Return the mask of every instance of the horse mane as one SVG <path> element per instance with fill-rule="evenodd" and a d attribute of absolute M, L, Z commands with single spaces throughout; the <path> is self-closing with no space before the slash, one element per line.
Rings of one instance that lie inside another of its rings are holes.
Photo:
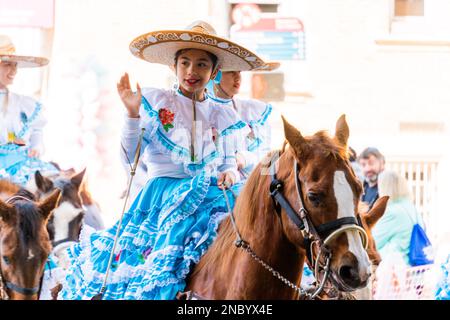
<path fill-rule="evenodd" d="M 19 198 L 12 199 L 11 203 L 13 203 L 15 208 L 19 233 L 22 237 L 25 243 L 29 243 L 30 240 L 36 240 L 39 234 L 39 228 L 42 224 L 42 217 L 38 207 L 34 202 L 36 199 L 33 193 L 5 179 L 0 179 L 0 193 L 8 194 L 8 197 L 19 196 L 31 200 L 27 201 Z"/>
<path fill-rule="evenodd" d="M 27 201 L 18 201 L 15 205 L 18 218 L 19 231 L 25 244 L 31 241 L 38 241 L 38 238 L 40 227 L 42 224 L 42 216 L 37 206 Z"/>
<path fill-rule="evenodd" d="M 350 156 L 348 146 L 343 146 L 339 143 L 333 138 L 325 131 L 319 131 L 312 136 L 304 138 L 308 144 L 312 145 L 319 150 L 324 153 L 324 157 L 332 157 L 336 160 L 348 161 Z"/>
<path fill-rule="evenodd" d="M 16 196 L 20 196 L 29 199 L 29 200 L 36 201 L 36 196 L 31 192 L 23 188 L 21 188 L 13 195 Z"/>
<path fill-rule="evenodd" d="M 82 203 L 85 205 L 92 205 L 97 203 L 93 200 L 93 198 L 91 192 L 88 190 L 86 181 L 82 181 L 84 182 L 80 185 L 80 188 L 79 193 L 82 200 Z"/>

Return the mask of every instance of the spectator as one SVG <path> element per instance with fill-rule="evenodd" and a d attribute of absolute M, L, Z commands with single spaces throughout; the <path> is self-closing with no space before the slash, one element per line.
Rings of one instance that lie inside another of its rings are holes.
<path fill-rule="evenodd" d="M 378 177 L 380 173 L 384 170 L 385 162 L 385 158 L 378 149 L 373 147 L 369 147 L 364 150 L 360 155 L 358 161 L 361 167 L 364 177 L 364 192 L 361 201 L 368 205 L 368 211 L 379 197 L 378 188 Z"/>
<path fill-rule="evenodd" d="M 410 265 L 408 254 L 409 253 L 411 237 L 414 225 L 417 223 L 423 227 L 424 225 L 422 220 L 410 198 L 409 192 L 406 179 L 395 172 L 390 170 L 387 170 L 380 174 L 378 181 L 378 188 L 380 196 L 389 196 L 389 202 L 384 214 L 372 230 L 372 234 L 374 238 L 377 248 L 383 260 L 390 256 L 400 254 L 407 265 Z"/>

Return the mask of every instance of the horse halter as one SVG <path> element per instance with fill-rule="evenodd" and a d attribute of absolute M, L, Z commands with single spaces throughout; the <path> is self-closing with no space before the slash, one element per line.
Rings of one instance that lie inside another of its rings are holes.
<path fill-rule="evenodd" d="M 31 288 L 22 287 L 8 281 L 5 281 L 2 271 L 1 264 L 1 259 L 0 261 L 0 300 L 8 300 L 9 296 L 6 290 L 6 288 L 12 291 L 14 291 L 25 296 L 32 296 L 39 293 L 42 283 L 42 277 L 39 285 L 35 287 Z M 33 201 L 23 196 L 16 195 L 9 198 L 4 203 L 11 203 L 15 200 L 25 200 L 31 202 Z"/>
<path fill-rule="evenodd" d="M 356 230 L 360 235 L 364 248 L 367 249 L 368 242 L 368 238 L 367 234 L 363 228 L 360 220 L 353 217 L 343 217 L 320 225 L 315 227 L 311 220 L 310 215 L 304 205 L 303 198 L 303 193 L 301 187 L 301 182 L 298 177 L 299 173 L 299 166 L 297 160 L 294 161 L 294 167 L 295 181 L 300 208 L 296 212 L 283 194 L 283 182 L 277 179 L 275 165 L 280 155 L 277 151 L 271 158 L 270 171 L 271 178 L 270 189 L 270 194 L 275 204 L 275 208 L 278 214 L 281 215 L 281 208 L 283 208 L 290 219 L 302 233 L 307 258 L 309 263 L 314 269 L 315 278 L 319 281 L 320 258 L 323 252 L 326 261 L 324 266 L 325 274 L 319 287 L 316 291 L 313 296 L 317 295 L 321 291 L 326 280 L 329 274 L 329 266 L 332 254 L 329 248 L 329 244 L 336 238 L 343 233 L 350 230 Z M 319 252 L 314 260 L 314 253 L 312 248 L 314 244 L 319 244 Z"/>

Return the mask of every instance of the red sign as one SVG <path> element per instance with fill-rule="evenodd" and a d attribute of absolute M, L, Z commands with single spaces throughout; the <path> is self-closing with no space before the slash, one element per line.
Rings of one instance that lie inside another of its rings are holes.
<path fill-rule="evenodd" d="M 256 23 L 260 20 L 261 11 L 258 5 L 251 3 L 253 4 L 239 4 L 235 6 L 232 12 L 232 16 L 233 20 L 236 24 L 240 26 L 247 27 L 252 25 Z"/>
<path fill-rule="evenodd" d="M 0 26 L 5 27 L 29 27 L 52 28 L 54 24 L 54 0 L 0 0 Z"/>

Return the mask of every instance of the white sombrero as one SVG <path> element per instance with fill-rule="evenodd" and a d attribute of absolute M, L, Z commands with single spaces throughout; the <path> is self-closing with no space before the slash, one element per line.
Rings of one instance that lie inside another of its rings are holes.
<path fill-rule="evenodd" d="M 0 35 L 0 62 L 16 62 L 18 67 L 25 68 L 45 66 L 49 63 L 48 59 L 41 57 L 27 56 L 17 55 L 15 54 L 16 50 L 14 45 L 9 37 L 5 35 Z"/>
<path fill-rule="evenodd" d="M 202 21 L 196 21 L 189 26 L 184 30 L 173 30 L 155 31 L 147 33 L 136 38 L 130 43 L 130 49 L 133 55 L 137 57 L 150 62 L 163 64 L 172 67 L 174 64 L 174 60 L 176 52 L 182 49 L 201 49 L 212 53 L 218 57 L 218 64 L 223 72 L 231 70 L 236 71 L 247 71 L 259 68 L 265 65 L 265 62 L 255 54 L 247 49 L 225 38 L 218 37 L 213 27 L 207 23 Z"/>

